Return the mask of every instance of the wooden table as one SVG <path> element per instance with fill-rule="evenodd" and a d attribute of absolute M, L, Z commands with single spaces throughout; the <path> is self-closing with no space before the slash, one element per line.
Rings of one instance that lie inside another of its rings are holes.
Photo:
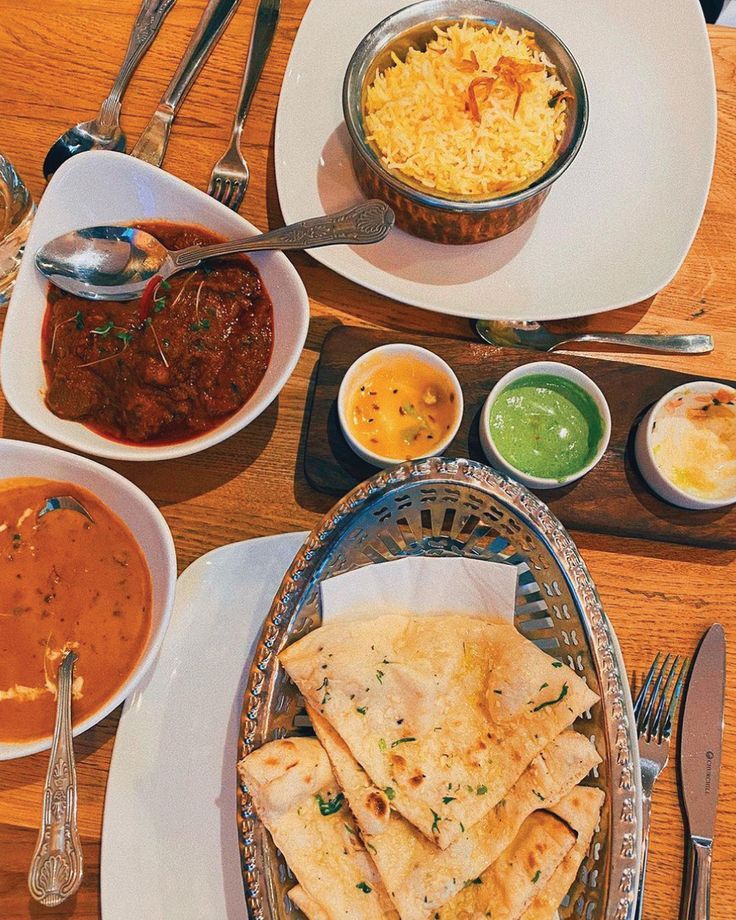
<path fill-rule="evenodd" d="M 143 488 L 159 505 L 173 532 L 181 571 L 200 555 L 222 544 L 268 534 L 311 528 L 332 502 L 311 490 L 303 478 L 300 437 L 308 385 L 325 333 L 339 322 L 470 337 L 468 322 L 400 305 L 343 280 L 304 255 L 293 259 L 310 294 L 312 317 L 307 344 L 299 364 L 276 403 L 244 431 L 203 454 L 165 463 L 109 464 Z M 736 915 L 736 897 L 728 868 L 736 859 L 736 675 L 732 648 L 736 633 L 736 567 L 733 553 L 576 533 L 577 540 L 617 632 L 631 672 L 646 667 L 658 648 L 690 655 L 706 625 L 718 620 L 726 625 L 731 643 L 725 742 L 713 884 L 713 919 L 729 920 Z M 40 169 L 47 147 L 66 127 L 91 114 L 107 92 L 121 57 L 139 0 L 23 0 L 0 0 L 0 148 L 16 165 L 38 200 L 44 187 Z M 710 29 L 719 93 L 719 144 L 716 168 L 706 214 L 694 244 L 676 279 L 651 301 L 574 324 L 578 327 L 652 332 L 710 332 L 716 335 L 717 351 L 703 359 L 645 359 L 708 375 L 736 376 L 736 173 L 736 30 Z M 119 714 L 118 710 L 76 742 L 80 787 L 79 819 L 86 860 L 86 877 L 75 899 L 53 911 L 38 907 L 29 898 L 25 881 L 37 830 L 46 759 L 43 754 L 0 765 L 0 917 L 7 920 L 35 917 L 99 918 L 99 851 L 105 786 Z M 173 131 L 165 168 L 203 189 L 212 165 L 224 147 L 237 93 L 254 0 L 245 0 L 188 98 Z M 274 178 L 272 144 L 275 109 L 288 54 L 307 0 L 285 0 L 280 27 L 244 136 L 252 178 L 242 213 L 264 229 L 281 223 Z M 677 917 L 683 833 L 673 768 L 668 769 L 656 789 L 647 895 L 648 917 L 665 920 Z M 142 130 L 174 68 L 203 5 L 199 0 L 179 0 L 133 81 L 125 101 L 123 125 L 132 144 Z M 0 434 L 42 443 L 44 439 L 17 418 L 0 397 Z"/>

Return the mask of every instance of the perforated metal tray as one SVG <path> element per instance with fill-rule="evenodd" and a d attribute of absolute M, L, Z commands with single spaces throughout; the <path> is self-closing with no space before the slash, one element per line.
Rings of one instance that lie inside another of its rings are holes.
<path fill-rule="evenodd" d="M 321 623 L 319 581 L 335 574 L 405 556 L 469 556 L 514 564 L 519 572 L 515 619 L 517 628 L 540 647 L 575 669 L 601 697 L 601 702 L 577 721 L 576 728 L 593 740 L 604 760 L 587 782 L 606 790 L 606 800 L 599 828 L 576 881 L 561 910 L 561 917 L 588 920 L 626 920 L 636 891 L 640 849 L 640 798 L 638 756 L 630 694 L 618 645 L 589 574 L 570 536 L 545 505 L 525 488 L 482 465 L 466 460 L 432 458 L 384 471 L 351 491 L 323 520 L 294 559 L 269 612 L 252 663 L 242 711 L 240 756 L 276 737 L 309 732 L 301 698 L 277 660 L 278 651 Z M 252 920 L 285 920 L 302 916 L 286 895 L 295 882 L 267 833 L 254 814 L 246 788 L 238 786 L 238 821 L 245 893 Z"/>

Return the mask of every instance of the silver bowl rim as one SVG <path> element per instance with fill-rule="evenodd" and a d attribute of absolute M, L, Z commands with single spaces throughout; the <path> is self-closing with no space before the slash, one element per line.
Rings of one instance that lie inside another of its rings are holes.
<path fill-rule="evenodd" d="M 567 170 L 579 152 L 587 132 L 589 120 L 589 95 L 583 73 L 577 60 L 563 40 L 551 29 L 538 19 L 525 11 L 501 0 L 480 0 L 497 9 L 510 11 L 525 18 L 530 26 L 555 40 L 572 63 L 574 74 L 581 84 L 577 99 L 579 110 L 579 126 L 569 145 L 562 155 L 554 160 L 547 171 L 530 185 L 515 192 L 491 198 L 433 195 L 401 181 L 396 175 L 385 168 L 365 140 L 359 124 L 359 118 L 351 103 L 357 72 L 364 62 L 366 46 L 389 25 L 401 27 L 397 31 L 395 27 L 370 60 L 375 60 L 377 54 L 406 31 L 405 20 L 425 8 L 437 6 L 437 0 L 419 0 L 391 13 L 379 22 L 361 39 L 351 57 L 343 79 L 342 98 L 343 115 L 353 148 L 368 166 L 399 194 L 423 206 L 440 210 L 459 212 L 488 212 L 514 206 L 543 192 Z M 440 14 L 425 19 L 427 24 L 446 19 L 480 19 L 479 14 L 460 16 L 454 13 L 445 17 Z M 444 0 L 449 9 L 462 5 L 465 0 Z M 411 22 L 407 27 L 420 24 Z"/>

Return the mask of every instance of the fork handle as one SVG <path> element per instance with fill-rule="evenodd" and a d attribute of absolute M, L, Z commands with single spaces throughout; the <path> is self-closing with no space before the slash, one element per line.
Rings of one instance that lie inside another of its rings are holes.
<path fill-rule="evenodd" d="M 633 920 L 643 920 L 643 906 L 648 857 L 650 823 L 651 805 L 651 799 L 645 795 L 642 799 L 642 854 L 639 881 L 636 904 L 633 916 Z"/>
<path fill-rule="evenodd" d="M 703 838 L 689 837 L 687 871 L 682 901 L 681 920 L 710 920 L 710 890 L 712 855 L 712 841 Z"/>
<path fill-rule="evenodd" d="M 252 28 L 236 115 L 234 120 L 232 135 L 233 141 L 238 141 L 242 132 L 243 124 L 248 114 L 256 87 L 259 81 L 274 38 L 279 18 L 280 0 L 260 0 L 255 16 Z"/>

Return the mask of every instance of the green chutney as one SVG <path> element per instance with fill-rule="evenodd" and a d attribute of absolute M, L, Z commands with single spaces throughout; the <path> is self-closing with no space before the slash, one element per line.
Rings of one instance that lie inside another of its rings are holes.
<path fill-rule="evenodd" d="M 603 435 L 603 420 L 594 399 L 577 384 L 564 378 L 550 374 L 531 374 L 513 381 L 501 392 L 492 405 L 490 415 L 490 433 L 497 450 L 506 461 L 520 471 L 536 477 L 562 480 L 586 467 L 594 459 Z"/>

